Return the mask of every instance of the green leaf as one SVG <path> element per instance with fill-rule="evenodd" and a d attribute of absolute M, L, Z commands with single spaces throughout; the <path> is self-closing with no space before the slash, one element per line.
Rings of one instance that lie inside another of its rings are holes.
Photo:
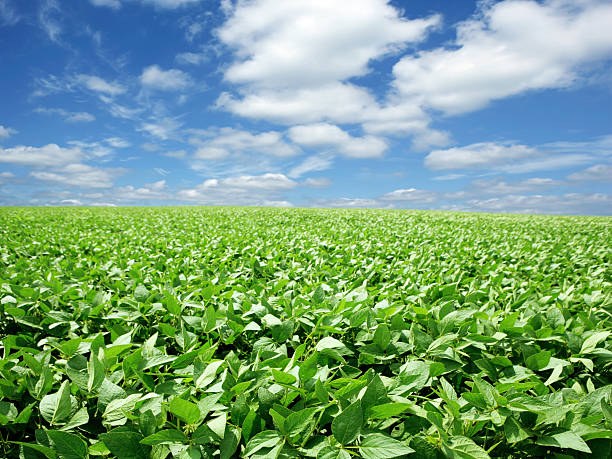
<path fill-rule="evenodd" d="M 519 423 L 510 416 L 508 416 L 504 424 L 504 432 L 508 442 L 512 443 L 516 443 L 526 439 L 529 435 L 519 424 Z"/>
<path fill-rule="evenodd" d="M 464 436 L 452 436 L 448 442 L 444 442 L 442 445 L 443 450 L 447 457 L 451 459 L 490 459 L 490 457 L 485 450 L 480 447 L 472 440 Z"/>
<path fill-rule="evenodd" d="M 182 399 L 178 397 L 174 397 L 169 405 L 169 410 L 176 416 L 184 422 L 188 424 L 194 424 L 198 422 L 200 418 L 201 414 L 197 404 Z"/>
<path fill-rule="evenodd" d="M 539 437 L 535 443 L 539 445 L 556 447 L 584 452 L 590 454 L 592 451 L 586 443 L 581 437 L 570 431 L 566 431 L 550 435 Z"/>
<path fill-rule="evenodd" d="M 55 425 L 67 419 L 72 413 L 72 405 L 70 397 L 70 386 L 69 382 L 65 380 L 61 385 L 59 390 L 55 393 L 47 395 L 40 401 L 40 412 L 44 419 L 52 425 Z"/>
<path fill-rule="evenodd" d="M 21 446 L 23 451 L 22 455 L 20 453 L 20 459 L 23 455 L 23 459 L 38 459 L 41 457 L 45 457 L 49 459 L 57 459 L 58 453 L 50 447 L 46 446 L 39 445 L 34 443 L 30 443 L 14 441 L 16 442 L 10 442 Z"/>
<path fill-rule="evenodd" d="M 583 343 L 579 353 L 582 354 L 588 354 L 595 350 L 595 349 L 599 343 L 606 340 L 611 333 L 608 331 L 602 331 L 600 332 L 596 332 L 589 336 Z"/>
<path fill-rule="evenodd" d="M 88 449 L 86 443 L 77 435 L 61 431 L 47 430 L 45 433 L 53 445 L 54 450 L 64 459 L 77 459 L 86 458 Z"/>
<path fill-rule="evenodd" d="M 164 429 L 146 437 L 139 441 L 144 445 L 151 445 L 149 446 L 164 444 L 184 444 L 188 443 L 188 439 L 181 431 L 174 429 Z"/>
<path fill-rule="evenodd" d="M 320 409 L 316 408 L 308 408 L 295 412 L 286 417 L 284 424 L 284 426 L 287 436 L 291 437 L 291 438 L 299 435 L 311 427 L 314 419 L 314 414 Z"/>
<path fill-rule="evenodd" d="M 388 403 L 371 407 L 370 414 L 370 418 L 377 419 L 387 419 L 401 414 L 413 407 L 413 403 L 402 403 L 396 402 L 394 403 Z"/>
<path fill-rule="evenodd" d="M 530 356 L 525 359 L 525 362 L 528 368 L 532 370 L 537 371 L 541 370 L 548 365 L 552 355 L 551 351 L 541 351 Z"/>
<path fill-rule="evenodd" d="M 280 371 L 275 369 L 271 369 L 271 371 L 275 381 L 280 384 L 286 385 L 290 385 L 294 384 L 297 380 L 296 377 L 291 374 Z"/>
<path fill-rule="evenodd" d="M 67 431 L 86 424 L 89 422 L 89 415 L 86 407 L 83 407 L 77 411 L 70 419 L 66 424 L 62 426 L 59 430 L 63 431 Z"/>
<path fill-rule="evenodd" d="M 388 326 L 385 324 L 379 324 L 375 332 L 373 340 L 376 345 L 377 345 L 382 352 L 386 351 L 390 343 L 391 339 L 391 335 Z"/>
<path fill-rule="evenodd" d="M 240 429 L 227 425 L 226 424 L 223 439 L 220 445 L 220 459 L 229 459 L 233 456 L 237 449 L 240 441 L 241 435 Z"/>
<path fill-rule="evenodd" d="M 350 405 L 333 419 L 332 426 L 332 432 L 337 441 L 341 444 L 345 445 L 354 441 L 360 433 L 363 422 L 363 414 L 360 400 L 358 400 Z"/>
<path fill-rule="evenodd" d="M 101 347 L 98 351 L 98 355 L 92 351 L 90 357 L 87 368 L 88 374 L 88 382 L 87 387 L 88 393 L 98 389 L 101 385 L 105 377 L 104 355 L 104 351 Z"/>
<path fill-rule="evenodd" d="M 388 436 L 378 433 L 365 435 L 360 445 L 360 451 L 363 457 L 367 459 L 378 459 L 397 458 L 414 452 L 414 450 L 403 443 Z"/>
<path fill-rule="evenodd" d="M 111 431 L 111 432 L 99 435 L 100 440 L 104 443 L 111 453 L 119 459 L 149 459 L 150 448 L 140 443 L 143 438 L 141 434 L 134 432 Z"/>
<path fill-rule="evenodd" d="M 335 446 L 325 446 L 324 448 L 320 449 L 317 455 L 317 459 L 350 459 L 351 455 L 347 451 L 342 449 Z"/>
<path fill-rule="evenodd" d="M 266 430 L 266 431 L 261 432 L 251 438 L 247 444 L 244 453 L 247 457 L 252 455 L 264 448 L 272 448 L 281 443 L 282 440 L 277 431 Z"/>

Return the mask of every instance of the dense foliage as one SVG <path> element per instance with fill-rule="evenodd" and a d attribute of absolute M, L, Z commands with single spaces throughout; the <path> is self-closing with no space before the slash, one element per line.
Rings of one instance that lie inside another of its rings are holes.
<path fill-rule="evenodd" d="M 610 257 L 612 220 L 608 218 L 503 216 L 405 211 L 208 208 L 131 209 L 0 209 L 0 457 L 77 458 L 100 456 L 123 458 L 275 457 L 382 458 L 610 457 L 612 432 L 611 381 L 612 341 Z"/>

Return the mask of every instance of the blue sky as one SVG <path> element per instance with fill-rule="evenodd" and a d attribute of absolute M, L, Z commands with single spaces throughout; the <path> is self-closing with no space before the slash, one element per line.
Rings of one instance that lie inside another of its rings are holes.
<path fill-rule="evenodd" d="M 0 205 L 237 205 L 401 208 L 540 213 L 612 215 L 612 2 L 591 0 L 479 1 L 289 0 L 69 0 L 0 1 Z"/>

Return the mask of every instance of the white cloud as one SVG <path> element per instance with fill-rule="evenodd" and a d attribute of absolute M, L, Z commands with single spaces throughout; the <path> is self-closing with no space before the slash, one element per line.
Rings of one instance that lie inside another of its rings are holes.
<path fill-rule="evenodd" d="M 598 164 L 577 172 L 573 173 L 568 176 L 568 179 L 572 180 L 590 182 L 612 182 L 612 165 L 606 164 Z"/>
<path fill-rule="evenodd" d="M 206 146 L 197 149 L 193 156 L 194 159 L 201 160 L 217 160 L 225 158 L 230 154 L 228 150 L 221 148 L 213 146 Z"/>
<path fill-rule="evenodd" d="M 373 107 L 377 106 L 375 99 L 366 89 L 347 83 L 333 82 L 319 87 L 264 89 L 248 93 L 241 98 L 236 98 L 228 93 L 222 93 L 217 102 L 217 106 L 242 116 L 267 120 L 287 124 L 311 123 L 326 120 L 342 123 L 358 122 L 365 118 L 365 114 L 371 112 Z"/>
<path fill-rule="evenodd" d="M 176 194 L 176 198 L 183 201 L 205 204 L 265 205 L 272 205 L 291 206 L 290 202 L 283 198 L 284 193 L 297 187 L 298 183 L 281 174 L 268 173 L 257 176 L 246 175 L 207 180 L 194 188 L 181 190 Z"/>
<path fill-rule="evenodd" d="M 155 167 L 153 170 L 158 174 L 162 176 L 166 176 L 170 174 L 170 171 L 163 169 L 164 168 Z"/>
<path fill-rule="evenodd" d="M 121 2 L 118 0 L 90 0 L 90 3 L 95 6 L 103 6 L 108 7 L 114 9 L 119 9 L 121 6 Z"/>
<path fill-rule="evenodd" d="M 438 194 L 431 191 L 412 188 L 406 189 L 399 189 L 385 194 L 379 198 L 382 201 L 393 201 L 417 203 L 432 203 L 438 201 Z"/>
<path fill-rule="evenodd" d="M 57 108 L 49 108 L 39 107 L 34 110 L 37 113 L 51 115 L 58 115 L 64 118 L 65 121 L 70 122 L 91 122 L 95 120 L 95 116 L 87 112 L 71 112 L 63 109 Z"/>
<path fill-rule="evenodd" d="M 580 70 L 586 64 L 607 57 L 612 51 L 612 4 L 598 1 L 570 2 L 566 0 L 552 0 L 545 2 L 507 0 L 499 2 L 483 2 L 481 13 L 475 18 L 459 23 L 456 42 L 450 48 L 438 48 L 402 58 L 393 69 L 395 80 L 394 85 L 401 97 L 414 103 L 453 114 L 475 110 L 487 105 L 490 101 L 537 89 L 565 87 L 573 83 L 580 75 Z"/>
<path fill-rule="evenodd" d="M 332 185 L 332 181 L 330 179 L 326 178 L 309 178 L 304 181 L 304 185 L 305 185 L 312 188 L 326 188 Z"/>
<path fill-rule="evenodd" d="M 124 139 L 117 137 L 109 137 L 111 138 L 106 138 L 105 141 L 107 143 L 113 147 L 118 148 L 126 148 L 131 146 L 131 143 Z"/>
<path fill-rule="evenodd" d="M 563 185 L 563 182 L 547 178 L 542 178 L 534 177 L 519 181 L 508 182 L 501 178 L 480 179 L 472 181 L 467 189 L 460 195 L 452 195 L 448 197 L 463 197 L 500 196 L 514 194 L 520 194 L 545 191 L 544 190 L 556 188 Z"/>
<path fill-rule="evenodd" d="M 20 16 L 16 12 L 14 8 L 11 4 L 10 0 L 0 0 L 0 23 L 3 25 L 10 26 L 14 25 L 19 22 Z"/>
<path fill-rule="evenodd" d="M 190 143 L 199 147 L 194 156 L 195 159 L 221 159 L 231 155 L 251 155 L 260 153 L 266 155 L 281 158 L 294 156 L 300 153 L 300 149 L 285 142 L 281 133 L 275 131 L 271 131 L 259 133 L 253 133 L 228 127 L 217 129 L 212 129 L 204 132 L 194 131 L 190 131 L 194 134 L 189 140 Z"/>
<path fill-rule="evenodd" d="M 14 129 L 0 125 L 0 139 L 7 138 L 12 135 L 17 133 L 18 132 Z"/>
<path fill-rule="evenodd" d="M 95 116 L 89 113 L 85 112 L 73 112 L 75 113 L 70 113 L 65 119 L 66 121 L 71 122 L 91 122 L 95 120 Z"/>
<path fill-rule="evenodd" d="M 438 25 L 440 17 L 434 15 L 424 19 L 409 20 L 403 17 L 401 12 L 384 0 L 355 0 L 348 9 L 343 2 L 331 2 L 323 0 L 300 0 L 279 3 L 273 0 L 237 2 L 234 8 L 226 8 L 230 17 L 217 33 L 223 43 L 234 49 L 236 58 L 225 72 L 225 79 L 239 85 L 238 94 L 222 93 L 217 102 L 219 107 L 242 116 L 288 124 L 304 124 L 325 121 L 333 123 L 365 123 L 364 128 L 372 133 L 388 131 L 392 125 L 395 132 L 411 136 L 417 129 L 422 132 L 427 129 L 427 115 L 417 106 L 391 115 L 382 108 L 366 88 L 347 82 L 351 78 L 370 73 L 369 65 L 373 60 L 405 50 L 408 45 L 423 40 L 430 29 Z"/>
<path fill-rule="evenodd" d="M 199 65 L 209 60 L 209 59 L 206 53 L 201 53 L 185 52 L 176 55 L 175 59 L 179 64 L 188 65 Z"/>
<path fill-rule="evenodd" d="M 297 143 L 304 146 L 313 148 L 329 148 L 345 156 L 356 158 L 367 158 L 380 157 L 387 148 L 386 142 L 382 139 L 372 136 L 354 137 L 349 134 L 337 126 L 325 123 L 319 123 L 317 124 L 295 126 L 289 129 L 289 135 L 292 140 Z"/>
<path fill-rule="evenodd" d="M 125 87 L 117 83 L 111 82 L 110 83 L 101 78 L 97 76 L 81 74 L 76 77 L 76 81 L 92 91 L 98 92 L 109 95 L 109 96 L 113 96 L 125 93 L 126 91 Z"/>
<path fill-rule="evenodd" d="M 82 150 L 88 158 L 99 158 L 111 155 L 114 151 L 110 148 L 104 145 L 99 142 L 90 142 L 78 141 L 75 140 L 67 142 L 67 143 Z"/>
<path fill-rule="evenodd" d="M 152 65 L 144 69 L 140 77 L 141 84 L 147 88 L 165 91 L 174 91 L 184 89 L 191 85 L 191 79 L 188 74 L 180 70 L 176 69 L 163 70 L 158 65 Z"/>
<path fill-rule="evenodd" d="M 425 165 L 429 168 L 435 170 L 465 169 L 474 168 L 488 168 L 498 166 L 513 161 L 543 155 L 536 149 L 523 145 L 502 144 L 491 142 L 484 142 L 460 147 L 455 147 L 443 150 L 435 150 L 429 153 L 425 159 Z"/>
<path fill-rule="evenodd" d="M 187 6 L 191 4 L 195 4 L 200 2 L 200 0 L 140 0 L 144 4 L 148 4 L 161 9 L 178 9 L 176 8 Z"/>
<path fill-rule="evenodd" d="M 50 167 L 56 167 L 79 161 L 84 155 L 80 148 L 62 148 L 55 144 L 49 144 L 41 147 L 19 146 L 4 149 L 0 147 L 0 162 L 8 163 L 21 166 L 25 166 L 37 168 Z"/>
<path fill-rule="evenodd" d="M 154 183 L 144 185 L 140 187 L 136 187 L 129 185 L 115 189 L 112 193 L 119 201 L 142 200 L 166 200 L 171 199 L 172 195 L 167 192 L 167 185 L 165 180 L 161 180 Z"/>
<path fill-rule="evenodd" d="M 291 169 L 288 176 L 292 178 L 298 178 L 303 175 L 309 172 L 326 170 L 331 168 L 333 163 L 333 157 L 329 155 L 319 155 L 311 156 L 307 158 L 299 164 Z"/>
<path fill-rule="evenodd" d="M 461 210 L 496 212 L 504 212 L 540 214 L 612 215 L 612 197 L 606 194 L 598 193 L 584 194 L 572 193 L 561 195 L 511 195 L 486 199 L 473 199 L 457 208 Z"/>
<path fill-rule="evenodd" d="M 218 180 L 208 181 L 204 182 L 204 188 L 222 186 L 229 188 L 246 189 L 282 190 L 289 190 L 296 187 L 297 183 L 282 174 L 267 173 L 259 176 L 251 176 L 247 175 L 236 177 L 230 177 Z"/>
<path fill-rule="evenodd" d="M 177 159 L 183 159 L 187 157 L 187 153 L 183 150 L 178 150 L 174 151 L 170 151 L 160 154 L 164 156 Z"/>
<path fill-rule="evenodd" d="M 236 51 L 237 60 L 226 71 L 225 78 L 234 83 L 247 83 L 269 88 L 288 87 L 313 87 L 369 73 L 368 64 L 371 60 L 406 47 L 406 43 L 419 41 L 424 38 L 428 29 L 439 22 L 437 15 L 426 19 L 408 20 L 401 18 L 398 10 L 382 0 L 353 0 L 348 8 L 345 3 L 322 0 L 297 0 L 279 3 L 275 0 L 257 0 L 246 2 L 239 2 L 228 20 L 217 32 L 221 40 Z"/>
<path fill-rule="evenodd" d="M 181 123 L 180 123 L 173 119 L 169 118 L 163 118 L 158 121 L 151 121 L 142 123 L 140 129 L 141 131 L 145 131 L 154 137 L 166 140 L 174 136 L 177 130 L 181 127 Z"/>
<path fill-rule="evenodd" d="M 380 201 L 376 199 L 364 198 L 335 198 L 333 199 L 321 199 L 313 201 L 313 207 L 321 207 L 344 208 L 373 208 L 390 207 L 388 206 L 383 206 Z"/>
<path fill-rule="evenodd" d="M 99 97 L 101 101 L 105 103 L 108 110 L 111 115 L 118 118 L 134 120 L 144 111 L 142 108 L 130 108 L 114 102 L 114 98 L 103 95 L 100 95 Z"/>
<path fill-rule="evenodd" d="M 533 172 L 567 168 L 579 166 L 592 161 L 594 159 L 591 155 L 583 154 L 568 154 L 564 155 L 550 155 L 544 158 L 529 160 L 522 162 L 500 166 L 498 170 L 509 173 L 528 173 Z"/>
<path fill-rule="evenodd" d="M 60 203 L 63 205 L 76 206 L 81 206 L 84 204 L 80 201 L 75 199 L 65 199 L 60 201 Z"/>
<path fill-rule="evenodd" d="M 59 43 L 59 37 L 62 32 L 61 26 L 55 15 L 61 12 L 59 5 L 55 0 L 46 0 L 42 3 L 38 13 L 38 19 L 41 27 L 52 42 Z"/>
<path fill-rule="evenodd" d="M 123 169 L 113 168 L 98 168 L 84 164 L 77 163 L 73 163 L 60 168 L 57 168 L 53 171 L 49 171 L 31 172 L 30 175 L 38 180 L 56 183 L 67 186 L 73 186 L 87 188 L 111 188 L 113 185 L 113 178 L 125 172 Z"/>
<path fill-rule="evenodd" d="M 13 173 L 6 171 L 2 172 L 0 172 L 0 185 L 4 184 L 7 181 L 9 181 L 15 178 L 15 176 Z"/>
<path fill-rule="evenodd" d="M 156 8 L 163 9 L 175 9 L 193 4 L 200 2 L 200 0 L 139 0 L 144 5 L 150 5 Z M 122 5 L 121 0 L 90 0 L 90 3 L 95 6 L 109 7 L 113 9 L 119 9 Z M 135 1 L 133 0 L 122 0 L 125 1 Z"/>

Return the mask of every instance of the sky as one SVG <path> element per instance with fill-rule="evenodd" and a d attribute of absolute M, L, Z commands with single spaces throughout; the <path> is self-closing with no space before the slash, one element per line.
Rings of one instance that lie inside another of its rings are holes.
<path fill-rule="evenodd" d="M 493 1 L 381 0 L 0 0 L 0 206 L 74 206 L 223 205 L 423 209 L 550 214 L 612 215 L 612 2 L 599 0 Z"/>

